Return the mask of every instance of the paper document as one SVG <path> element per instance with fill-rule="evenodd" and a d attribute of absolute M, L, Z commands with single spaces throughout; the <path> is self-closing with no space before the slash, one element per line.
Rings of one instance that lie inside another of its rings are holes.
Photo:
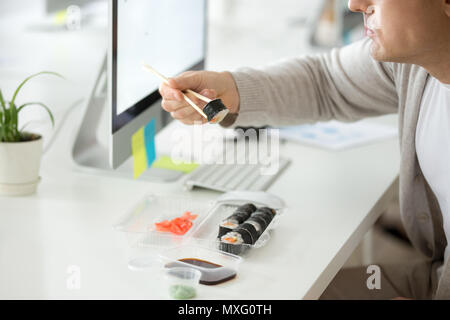
<path fill-rule="evenodd" d="M 303 125 L 291 127 L 280 128 L 280 138 L 292 141 L 296 141 L 304 144 L 332 150 L 340 150 L 363 145 L 379 141 L 396 137 L 398 132 L 396 127 L 362 121 L 351 123 L 346 123 L 334 121 L 328 122 L 321 122 L 314 124 Z"/>

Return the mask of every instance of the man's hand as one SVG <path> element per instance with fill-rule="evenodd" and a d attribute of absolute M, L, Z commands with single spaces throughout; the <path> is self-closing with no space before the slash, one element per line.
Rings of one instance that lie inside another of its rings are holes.
<path fill-rule="evenodd" d="M 172 117 L 186 124 L 193 124 L 196 122 L 206 123 L 208 121 L 203 117 L 185 101 L 182 95 L 182 91 L 190 89 L 212 99 L 220 98 L 231 113 L 238 113 L 239 109 L 239 94 L 232 75 L 228 72 L 194 71 L 188 71 L 174 78 L 169 79 L 169 84 L 162 83 L 159 89 L 160 94 L 163 98 L 162 105 L 163 109 L 171 113 Z M 196 104 L 201 108 L 206 104 L 191 94 L 185 94 Z"/>

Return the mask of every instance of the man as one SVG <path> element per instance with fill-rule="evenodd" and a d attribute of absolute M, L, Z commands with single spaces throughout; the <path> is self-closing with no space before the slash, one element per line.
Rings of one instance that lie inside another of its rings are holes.
<path fill-rule="evenodd" d="M 365 268 L 340 271 L 321 298 L 389 299 L 399 297 L 421 299 L 450 299 L 450 247 L 446 247 L 450 234 L 450 0 L 349 0 L 349 7 L 352 11 L 365 13 L 368 21 L 376 21 L 378 26 L 366 25 L 368 39 L 323 55 L 293 59 L 258 70 L 244 69 L 234 72 L 188 72 L 170 80 L 169 85 L 163 84 L 160 89 L 163 98 L 162 107 L 176 119 L 188 124 L 204 120 L 183 101 L 180 90 L 191 89 L 213 98 L 220 97 L 229 108 L 231 114 L 224 121 L 224 126 L 294 125 L 305 122 L 332 120 L 353 121 L 367 117 L 398 112 L 401 142 L 400 205 L 403 224 L 412 243 L 430 259 L 425 263 L 397 266 L 381 266 L 381 290 L 369 290 L 366 285 L 367 274 Z"/>

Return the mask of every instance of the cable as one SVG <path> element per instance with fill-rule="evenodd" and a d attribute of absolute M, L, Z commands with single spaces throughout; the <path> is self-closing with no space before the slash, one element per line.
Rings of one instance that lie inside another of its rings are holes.
<path fill-rule="evenodd" d="M 69 107 L 68 107 L 60 121 L 59 124 L 53 134 L 51 138 L 47 144 L 44 148 L 43 153 L 43 155 L 46 154 L 53 144 L 58 134 L 63 126 L 69 115 L 72 111 L 77 109 L 76 106 L 80 104 L 84 101 L 84 98 L 82 98 L 77 100 Z"/>

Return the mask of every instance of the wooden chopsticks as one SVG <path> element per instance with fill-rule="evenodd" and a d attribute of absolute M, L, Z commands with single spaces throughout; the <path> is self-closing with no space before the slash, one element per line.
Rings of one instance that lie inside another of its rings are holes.
<path fill-rule="evenodd" d="M 169 82 L 167 78 L 150 66 L 144 63 L 143 66 L 144 70 L 149 71 L 158 77 L 164 82 L 168 84 Z M 184 99 L 199 113 L 205 118 L 207 119 L 208 118 L 201 108 L 199 108 L 190 98 L 186 96 L 184 92 L 182 92 Z M 212 100 L 196 92 L 189 89 L 185 91 L 194 95 L 194 96 L 203 101 L 207 103 L 211 102 Z"/>

